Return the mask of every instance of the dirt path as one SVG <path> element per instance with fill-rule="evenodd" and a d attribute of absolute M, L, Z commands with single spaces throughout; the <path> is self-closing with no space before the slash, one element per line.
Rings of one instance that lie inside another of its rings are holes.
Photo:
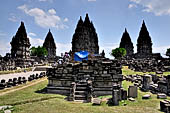
<path fill-rule="evenodd" d="M 14 89 L 9 89 L 11 90 L 0 93 L 0 96 L 2 96 L 6 94 L 20 90 L 21 90 L 28 87 L 32 86 L 41 82 L 47 80 L 47 78 L 42 78 L 42 79 L 34 81 L 34 82 L 29 84 L 25 84 L 24 86 Z M 14 86 L 13 88 L 15 88 Z"/>

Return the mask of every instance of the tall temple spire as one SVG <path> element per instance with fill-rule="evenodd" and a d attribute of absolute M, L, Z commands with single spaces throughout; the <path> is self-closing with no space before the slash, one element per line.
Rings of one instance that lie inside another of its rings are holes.
<path fill-rule="evenodd" d="M 130 37 L 129 32 L 128 34 L 126 27 L 125 30 L 122 36 L 121 41 L 119 47 L 121 48 L 125 48 L 126 50 L 126 55 L 128 56 L 134 54 L 134 52 L 133 47 L 134 49 L 133 44 Z"/>
<path fill-rule="evenodd" d="M 138 41 L 140 43 L 142 41 L 146 43 L 152 43 L 151 38 L 149 35 L 149 33 L 145 24 L 145 23 L 144 19 L 142 25 L 139 35 L 137 42 Z"/>
<path fill-rule="evenodd" d="M 49 31 L 47 35 L 43 44 L 43 47 L 47 49 L 48 53 L 48 56 L 46 57 L 53 58 L 56 56 L 56 47 L 54 39 L 52 34 L 49 28 Z"/>
<path fill-rule="evenodd" d="M 90 20 L 88 14 L 89 13 L 86 13 L 85 22 L 84 20 L 84 25 L 88 26 L 89 24 L 90 26 Z"/>
<path fill-rule="evenodd" d="M 151 38 L 147 29 L 146 24 L 145 26 L 145 21 L 143 20 L 142 26 L 140 32 L 139 31 L 139 36 L 137 40 L 137 53 L 146 54 L 152 54 L 152 43 Z"/>
<path fill-rule="evenodd" d="M 21 38 L 27 38 L 27 35 L 25 27 L 24 22 L 21 21 L 21 24 L 19 28 L 18 29 L 17 34 L 16 32 L 16 37 Z M 22 35 L 21 36 L 21 34 L 22 34 Z"/>
<path fill-rule="evenodd" d="M 84 22 L 83 21 L 81 15 L 77 25 L 76 30 L 76 31 L 80 31 L 82 27 Z"/>
<path fill-rule="evenodd" d="M 30 56 L 29 52 L 29 48 L 31 45 L 29 41 L 29 37 L 28 39 L 26 31 L 24 24 L 25 23 L 21 21 L 21 24 L 16 33 L 16 34 L 12 39 L 11 44 L 10 42 L 11 46 L 11 56 L 15 58 L 29 58 Z"/>

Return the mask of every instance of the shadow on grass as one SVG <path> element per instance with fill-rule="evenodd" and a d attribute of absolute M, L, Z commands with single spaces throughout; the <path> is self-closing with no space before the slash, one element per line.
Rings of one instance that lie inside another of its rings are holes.
<path fill-rule="evenodd" d="M 36 91 L 35 92 L 35 93 L 48 94 L 49 94 L 47 91 L 47 87 L 44 88 Z"/>

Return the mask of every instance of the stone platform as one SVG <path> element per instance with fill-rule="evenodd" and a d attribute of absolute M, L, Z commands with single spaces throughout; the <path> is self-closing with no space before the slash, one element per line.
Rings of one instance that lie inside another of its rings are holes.
<path fill-rule="evenodd" d="M 119 64 L 117 60 L 101 59 L 103 60 L 90 60 L 75 64 L 72 63 L 59 65 L 56 67 L 48 70 L 47 72 L 48 80 L 48 84 L 47 89 L 48 93 L 52 93 L 61 94 L 69 96 L 71 100 L 75 100 L 75 97 L 79 96 L 77 95 L 76 94 L 77 88 L 81 88 L 81 90 L 77 93 L 80 94 L 83 92 L 83 95 L 86 94 L 86 99 L 97 96 L 106 95 L 112 95 L 112 87 L 114 83 L 122 85 L 121 84 L 123 79 L 121 67 L 120 62 Z M 78 95 L 81 96 L 82 98 L 82 95 Z"/>

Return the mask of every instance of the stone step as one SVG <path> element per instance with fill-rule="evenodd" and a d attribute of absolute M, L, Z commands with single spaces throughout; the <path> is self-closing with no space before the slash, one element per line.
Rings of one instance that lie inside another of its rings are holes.
<path fill-rule="evenodd" d="M 79 91 L 83 91 L 87 90 L 87 87 L 76 87 L 76 89 L 74 90 Z"/>
<path fill-rule="evenodd" d="M 87 84 L 76 84 L 77 88 L 78 86 L 83 87 L 87 87 Z"/>
<path fill-rule="evenodd" d="M 73 99 L 78 100 L 87 100 L 87 97 L 76 97 Z"/>
<path fill-rule="evenodd" d="M 80 94 L 87 94 L 87 91 L 75 91 L 75 95 Z"/>
<path fill-rule="evenodd" d="M 75 97 L 80 98 L 86 98 L 86 95 L 75 95 Z"/>

